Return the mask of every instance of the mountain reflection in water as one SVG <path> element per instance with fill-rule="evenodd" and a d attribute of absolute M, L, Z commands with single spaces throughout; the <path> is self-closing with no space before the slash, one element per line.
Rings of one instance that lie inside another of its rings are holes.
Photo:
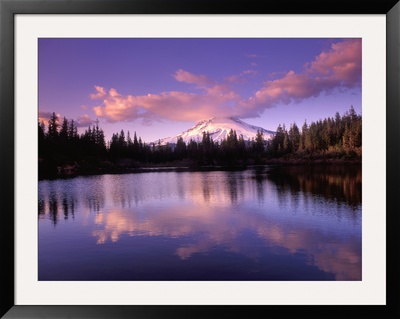
<path fill-rule="evenodd" d="M 44 181 L 39 182 L 39 280 L 361 280 L 361 169 L 356 167 L 317 168 L 293 167 L 260 167 L 243 171 L 171 172 L 81 177 L 66 180 Z M 62 272 L 53 268 L 70 266 Z"/>

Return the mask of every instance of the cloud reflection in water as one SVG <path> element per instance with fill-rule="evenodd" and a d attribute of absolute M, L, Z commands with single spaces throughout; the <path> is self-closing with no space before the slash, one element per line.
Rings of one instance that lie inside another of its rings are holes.
<path fill-rule="evenodd" d="M 289 179 L 283 175 L 270 174 L 264 170 L 259 171 L 178 173 L 173 172 L 123 175 L 106 175 L 96 180 L 96 192 L 91 188 L 81 192 L 69 192 L 67 198 L 74 198 L 61 205 L 54 205 L 58 198 L 67 196 L 61 190 L 48 193 L 40 199 L 41 211 L 56 215 L 63 209 L 68 211 L 68 202 L 74 202 L 74 216 L 80 215 L 80 223 L 91 229 L 90 233 L 99 245 L 110 243 L 118 244 L 121 239 L 127 237 L 156 237 L 174 239 L 185 238 L 184 242 L 177 239 L 173 253 L 183 262 L 197 255 L 207 255 L 219 249 L 257 261 L 267 252 L 277 255 L 304 255 L 308 265 L 315 266 L 327 273 L 334 273 L 336 280 L 361 280 L 361 203 L 352 197 L 349 201 L 344 197 L 334 198 L 330 190 L 330 180 L 335 190 L 342 183 L 353 183 L 351 189 L 353 193 L 359 188 L 355 186 L 357 179 L 345 177 L 340 181 L 340 174 L 334 178 L 324 173 L 322 193 L 318 194 L 318 183 L 309 183 L 305 174 L 292 174 Z M 285 182 L 285 178 L 290 180 L 290 187 Z M 355 194 L 356 198 L 361 198 L 361 194 Z M 314 173 L 312 179 L 319 179 Z"/>

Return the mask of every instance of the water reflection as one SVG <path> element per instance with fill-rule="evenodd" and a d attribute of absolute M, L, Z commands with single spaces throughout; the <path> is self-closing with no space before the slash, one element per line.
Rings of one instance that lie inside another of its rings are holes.
<path fill-rule="evenodd" d="M 337 280 L 361 280 L 361 171 L 357 172 L 335 170 L 323 171 L 293 167 L 286 169 L 280 168 L 263 167 L 242 172 L 199 172 L 181 173 L 171 172 L 89 177 L 58 181 L 43 181 L 39 183 L 39 221 L 50 220 L 53 227 L 64 227 L 58 222 L 61 217 L 67 224 L 70 217 L 74 220 L 74 228 L 94 239 L 93 245 L 100 247 L 111 244 L 120 249 L 129 247 L 133 259 L 135 252 L 134 238 L 142 238 L 149 243 L 155 241 L 169 249 L 176 258 L 175 267 L 182 267 L 182 262 L 201 257 L 204 263 L 216 264 L 216 260 L 209 257 L 219 251 L 222 259 L 227 254 L 242 256 L 243 265 L 252 259 L 252 271 L 260 273 L 259 281 L 263 279 L 270 263 L 279 256 L 300 256 L 305 264 L 331 275 Z M 173 257 L 159 254 L 154 256 L 161 265 Z M 286 279 L 296 278 L 296 274 L 287 274 Z M 60 232 L 59 242 L 62 247 L 63 238 Z M 44 234 L 47 229 L 42 227 L 40 234 Z M 42 252 L 46 251 L 44 242 Z"/>
<path fill-rule="evenodd" d="M 361 203 L 361 194 L 362 180 L 361 167 L 357 166 L 321 166 L 316 165 L 312 166 L 279 166 L 271 168 L 268 172 L 268 178 L 278 186 L 279 190 L 289 190 L 294 193 L 302 191 L 311 195 L 320 195 L 329 200 L 334 200 L 340 202 L 344 202 L 353 207 L 358 207 Z"/>
<path fill-rule="evenodd" d="M 336 280 L 360 280 L 361 250 L 358 235 L 339 236 L 336 232 L 289 223 L 285 223 L 256 212 L 252 213 L 240 210 L 233 213 L 227 209 L 211 210 L 206 207 L 199 211 L 195 211 L 190 207 L 175 206 L 167 209 L 159 210 L 155 213 L 150 213 L 144 221 L 138 212 L 127 210 L 113 210 L 96 219 L 96 229 L 91 233 L 96 239 L 97 244 L 103 244 L 108 241 L 116 242 L 123 236 L 160 236 L 172 238 L 191 236 L 190 244 L 182 245 L 176 248 L 175 253 L 180 259 L 185 260 L 198 253 L 206 253 L 221 245 L 226 251 L 236 253 L 254 259 L 260 258 L 264 253 L 265 247 L 277 254 L 293 254 L 300 253 L 308 255 L 308 264 L 318 267 L 326 272 L 336 274 Z"/>

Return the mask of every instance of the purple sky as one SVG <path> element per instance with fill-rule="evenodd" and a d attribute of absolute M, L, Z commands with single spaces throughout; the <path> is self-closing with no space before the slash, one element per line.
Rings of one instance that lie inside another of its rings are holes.
<path fill-rule="evenodd" d="M 334 116 L 336 112 L 342 114 L 353 105 L 357 113 L 361 113 L 361 39 L 289 38 L 264 39 L 236 38 L 181 39 L 159 38 L 127 39 L 44 39 L 39 39 L 39 116 L 46 124 L 52 111 L 79 124 L 81 133 L 97 119 L 105 132 L 107 141 L 120 130 L 135 132 L 146 142 L 152 142 L 161 138 L 176 135 L 194 125 L 197 121 L 217 116 L 237 116 L 246 122 L 275 131 L 279 123 L 288 125 L 295 122 L 301 127 L 305 119 L 309 123 L 316 120 Z"/>

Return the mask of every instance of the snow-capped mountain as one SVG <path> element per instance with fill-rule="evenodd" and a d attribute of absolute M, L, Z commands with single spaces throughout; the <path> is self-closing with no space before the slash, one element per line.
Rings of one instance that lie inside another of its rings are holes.
<path fill-rule="evenodd" d="M 235 117 L 214 117 L 214 118 L 198 122 L 195 126 L 176 136 L 164 138 L 160 140 L 162 146 L 168 143 L 173 144 L 177 143 L 177 139 L 182 136 L 184 143 L 189 143 L 191 139 L 197 142 L 201 141 L 203 137 L 203 132 L 208 132 L 215 143 L 216 142 L 220 142 L 224 139 L 226 139 L 231 129 L 235 131 L 238 137 L 242 134 L 245 141 L 246 141 L 256 137 L 257 131 L 263 132 L 264 138 L 265 140 L 269 140 L 273 138 L 275 132 L 256 126 L 250 125 Z"/>

